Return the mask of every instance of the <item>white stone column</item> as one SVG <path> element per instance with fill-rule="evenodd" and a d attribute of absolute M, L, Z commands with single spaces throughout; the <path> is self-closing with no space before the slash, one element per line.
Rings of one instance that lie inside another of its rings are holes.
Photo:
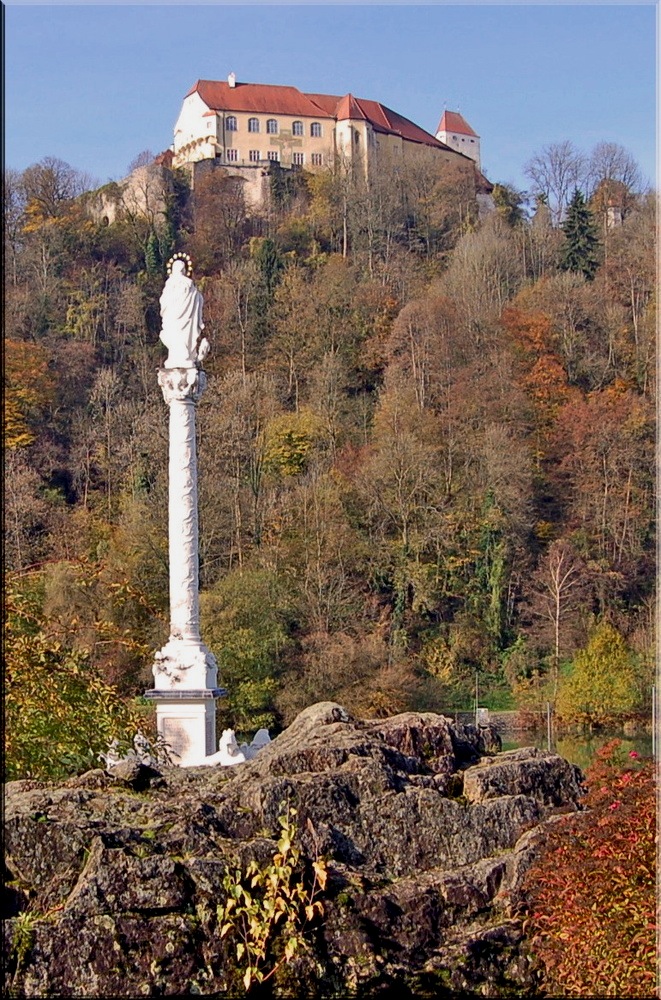
<path fill-rule="evenodd" d="M 197 459 L 196 452 L 196 404 L 206 387 L 206 377 L 203 371 L 196 369 L 160 369 L 158 377 L 165 401 L 169 407 L 169 497 L 168 520 L 169 534 L 170 638 L 200 642 L 199 610 Z"/>
<path fill-rule="evenodd" d="M 168 513 L 169 547 L 170 631 L 169 641 L 155 656 L 153 689 L 145 694 L 156 702 L 158 732 L 176 754 L 175 762 L 185 766 L 200 763 L 205 756 L 215 753 L 215 699 L 226 692 L 217 687 L 217 665 L 212 653 L 201 641 L 199 609 L 199 568 L 196 434 L 196 405 L 206 387 L 206 375 L 198 367 L 163 368 L 158 371 L 158 381 L 169 409 L 169 490 Z"/>

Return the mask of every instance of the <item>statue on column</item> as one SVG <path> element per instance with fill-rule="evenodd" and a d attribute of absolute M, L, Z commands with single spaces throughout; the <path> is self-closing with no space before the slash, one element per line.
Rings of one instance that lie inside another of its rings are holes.
<path fill-rule="evenodd" d="M 209 341 L 201 334 L 204 328 L 203 315 L 203 297 L 190 276 L 192 269 L 190 258 L 185 254 L 175 254 L 169 263 L 169 275 L 160 298 L 160 308 L 162 321 L 161 340 L 168 349 L 168 356 L 164 364 L 165 369 L 180 368 L 198 368 L 210 350 Z"/>

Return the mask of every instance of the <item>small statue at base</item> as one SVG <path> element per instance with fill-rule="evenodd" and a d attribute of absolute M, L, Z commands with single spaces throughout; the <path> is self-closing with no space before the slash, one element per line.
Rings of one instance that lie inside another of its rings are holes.
<path fill-rule="evenodd" d="M 237 744 L 234 730 L 225 729 L 219 741 L 219 750 L 214 754 L 208 756 L 196 763 L 203 766 L 212 766 L 216 765 L 231 766 L 251 760 L 256 756 L 258 752 L 271 742 L 269 734 L 267 729 L 260 729 L 250 744 L 243 743 Z"/>

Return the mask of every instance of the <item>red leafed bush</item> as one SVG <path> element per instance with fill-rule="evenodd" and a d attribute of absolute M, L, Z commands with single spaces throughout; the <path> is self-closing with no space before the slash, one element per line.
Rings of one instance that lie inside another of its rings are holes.
<path fill-rule="evenodd" d="M 587 774 L 586 811 L 563 817 L 550 827 L 539 862 L 529 871 L 525 887 L 528 901 L 527 932 L 532 948 L 545 970 L 544 988 L 548 995 L 586 997 L 656 997 L 656 946 L 655 923 L 656 855 L 655 768 L 652 759 L 643 759 L 636 753 L 624 754 L 618 740 L 604 746 Z"/>

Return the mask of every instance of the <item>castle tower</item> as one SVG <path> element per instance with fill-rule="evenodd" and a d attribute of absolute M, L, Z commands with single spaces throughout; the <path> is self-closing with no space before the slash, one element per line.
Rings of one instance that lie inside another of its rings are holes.
<path fill-rule="evenodd" d="M 471 127 L 459 113 L 445 110 L 435 134 L 437 139 L 453 149 L 469 157 L 476 163 L 478 170 L 481 170 L 480 147 L 480 138 Z"/>

